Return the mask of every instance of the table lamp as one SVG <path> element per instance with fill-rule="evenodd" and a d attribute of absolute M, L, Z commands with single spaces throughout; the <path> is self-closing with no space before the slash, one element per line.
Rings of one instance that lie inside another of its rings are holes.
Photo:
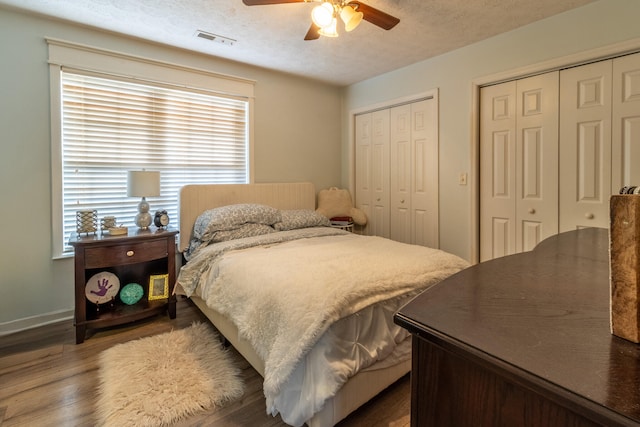
<path fill-rule="evenodd" d="M 160 172 L 156 171 L 128 171 L 127 197 L 143 197 L 138 205 L 138 213 L 135 217 L 134 223 L 141 229 L 146 230 L 152 224 L 152 217 L 149 211 L 149 205 L 145 197 L 160 196 Z"/>

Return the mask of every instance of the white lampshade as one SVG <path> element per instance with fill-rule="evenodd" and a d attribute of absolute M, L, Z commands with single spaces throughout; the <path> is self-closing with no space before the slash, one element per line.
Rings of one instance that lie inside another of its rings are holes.
<path fill-rule="evenodd" d="M 312 20 L 319 28 L 324 28 L 330 25 L 334 19 L 334 10 L 333 5 L 329 2 L 323 2 L 322 4 L 317 6 L 313 8 L 311 16 L 312 16 Z"/>
<path fill-rule="evenodd" d="M 340 13 L 340 16 L 345 25 L 345 31 L 349 32 L 356 28 L 359 25 L 363 18 L 363 12 L 356 12 L 352 7 L 347 5 L 347 6 L 343 7 Z"/>
<path fill-rule="evenodd" d="M 338 37 L 337 26 L 337 20 L 334 18 L 332 18 L 332 22 L 328 25 L 324 27 L 323 27 L 319 30 L 318 31 L 319 34 L 326 37 Z"/>
<path fill-rule="evenodd" d="M 156 171 L 128 171 L 127 197 L 152 197 L 160 195 L 160 172 Z"/>

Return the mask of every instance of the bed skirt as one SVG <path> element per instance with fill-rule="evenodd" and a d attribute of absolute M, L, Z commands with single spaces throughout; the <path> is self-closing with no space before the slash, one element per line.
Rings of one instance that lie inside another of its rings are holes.
<path fill-rule="evenodd" d="M 376 364 L 387 365 L 384 361 L 379 362 L 351 377 L 343 386 L 334 397 L 328 400 L 322 410 L 316 413 L 313 418 L 306 422 L 308 427 L 329 427 L 333 426 L 375 396 L 408 373 L 411 368 L 411 360 L 407 359 L 395 365 L 387 366 L 377 369 Z M 241 338 L 236 327 L 224 316 L 208 307 L 204 300 L 194 295 L 190 298 L 216 328 L 252 366 L 260 375 L 264 377 L 264 363 L 246 340 Z M 411 337 L 408 337 L 404 345 L 410 345 Z"/>

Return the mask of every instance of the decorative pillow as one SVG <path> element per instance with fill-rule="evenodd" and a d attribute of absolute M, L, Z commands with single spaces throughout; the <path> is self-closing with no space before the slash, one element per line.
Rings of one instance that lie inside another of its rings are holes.
<path fill-rule="evenodd" d="M 238 228 L 231 230 L 218 231 L 213 234 L 212 242 L 222 242 L 237 239 L 272 233 L 276 231 L 272 226 L 263 224 L 251 223 L 243 225 Z"/>
<path fill-rule="evenodd" d="M 326 217 L 313 210 L 299 209 L 301 210 L 284 210 L 280 211 L 282 220 L 274 224 L 273 226 L 276 230 L 281 231 L 311 227 L 322 226 L 330 226 L 330 220 Z"/>
<path fill-rule="evenodd" d="M 348 190 L 344 189 L 339 189 L 335 187 L 321 190 L 318 194 L 318 205 L 317 212 L 329 218 L 343 216 L 347 216 L 352 218 L 354 223 L 360 225 L 365 225 L 367 222 L 367 218 L 365 212 L 353 206 L 351 196 Z"/>
<path fill-rule="evenodd" d="M 210 240 L 215 232 L 226 231 L 236 229 L 245 224 L 252 223 L 268 225 L 272 225 L 280 221 L 281 217 L 278 209 L 269 206 L 258 204 L 234 204 L 208 210 L 202 213 L 195 221 L 194 228 L 193 237 L 199 240 L 206 241 Z"/>

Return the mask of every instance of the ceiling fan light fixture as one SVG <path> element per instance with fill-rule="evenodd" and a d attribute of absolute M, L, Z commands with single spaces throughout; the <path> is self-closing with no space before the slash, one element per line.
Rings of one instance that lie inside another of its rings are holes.
<path fill-rule="evenodd" d="M 344 22 L 346 31 L 349 32 L 355 29 L 359 25 L 363 18 L 363 12 L 357 12 L 350 6 L 348 5 L 343 7 L 340 13 L 341 20 Z"/>
<path fill-rule="evenodd" d="M 330 24 L 325 27 L 323 27 L 318 30 L 318 34 L 322 36 L 329 37 L 338 37 L 338 21 L 336 18 L 332 18 Z"/>
<path fill-rule="evenodd" d="M 314 7 L 311 11 L 312 22 L 303 40 L 317 40 L 323 35 L 329 37 L 338 37 L 336 26 L 339 15 L 344 24 L 347 32 L 352 31 L 364 20 L 384 30 L 390 30 L 396 26 L 401 20 L 361 1 L 351 0 L 242 0 L 245 5 L 252 6 L 295 3 L 315 3 Z"/>
<path fill-rule="evenodd" d="M 338 37 L 337 26 L 337 22 L 336 18 L 332 18 L 332 19 L 331 23 L 327 26 L 321 28 L 318 32 L 321 35 L 327 37 Z"/>
<path fill-rule="evenodd" d="M 311 15 L 313 21 L 318 27 L 323 28 L 331 26 L 333 21 L 335 21 L 334 14 L 334 9 L 332 3 L 328 2 L 323 2 L 323 3 L 313 8 Z"/>

